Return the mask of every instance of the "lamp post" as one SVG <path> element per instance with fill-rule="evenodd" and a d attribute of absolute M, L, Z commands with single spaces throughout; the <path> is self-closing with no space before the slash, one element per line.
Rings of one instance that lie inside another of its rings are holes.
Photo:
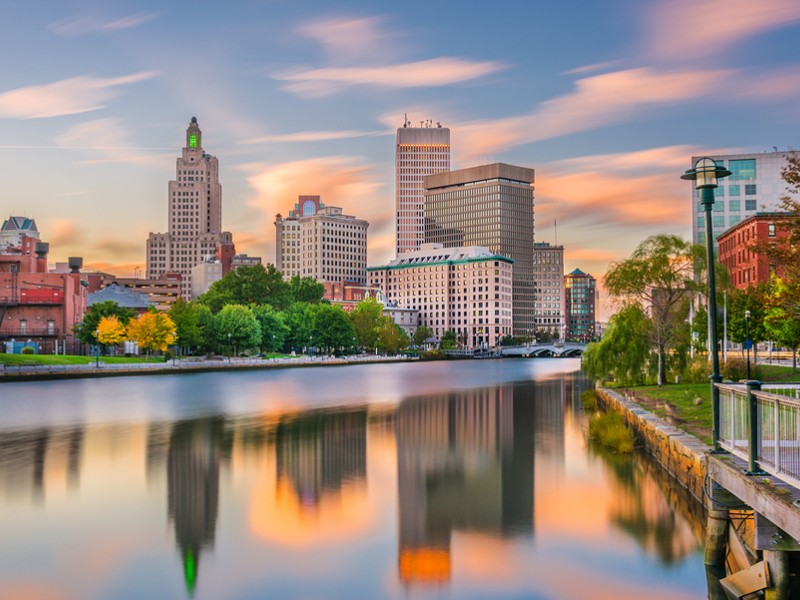
<path fill-rule="evenodd" d="M 99 328 L 95 333 L 97 344 L 96 353 L 95 351 L 96 359 L 96 368 L 99 368 L 100 343 L 99 338 Z"/>
<path fill-rule="evenodd" d="M 693 169 L 687 170 L 680 178 L 694 181 L 696 189 L 700 191 L 700 200 L 704 213 L 707 261 L 708 312 L 710 347 L 712 370 L 710 380 L 712 404 L 713 435 L 713 449 L 716 453 L 722 451 L 719 445 L 720 422 L 720 402 L 719 391 L 715 384 L 721 382 L 722 378 L 720 374 L 719 367 L 717 324 L 714 241 L 711 216 L 714 202 L 714 189 L 718 187 L 718 180 L 730 176 L 731 172 L 723 167 L 717 165 L 713 159 L 704 157 L 697 160 Z"/>
<path fill-rule="evenodd" d="M 750 361 L 750 350 L 752 343 L 749 337 L 749 320 L 751 315 L 751 311 L 749 309 L 744 312 L 745 320 L 745 340 L 744 344 L 747 351 L 747 357 L 746 361 L 747 367 L 747 379 L 750 380 L 751 378 Z"/>
<path fill-rule="evenodd" d="M 231 361 L 231 339 L 232 335 L 229 331 L 229 333 L 227 333 L 228 343 L 228 348 L 229 354 L 228 359 L 229 357 L 229 364 Z"/>

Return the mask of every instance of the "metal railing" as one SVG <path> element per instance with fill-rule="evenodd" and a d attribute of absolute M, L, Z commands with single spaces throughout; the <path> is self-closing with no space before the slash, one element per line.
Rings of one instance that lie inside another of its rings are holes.
<path fill-rule="evenodd" d="M 767 472 L 780 478 L 795 486 L 800 486 L 800 384 L 761 384 L 756 381 L 745 384 L 717 384 L 720 394 L 720 446 L 735 455 L 748 461 L 749 475 Z"/>

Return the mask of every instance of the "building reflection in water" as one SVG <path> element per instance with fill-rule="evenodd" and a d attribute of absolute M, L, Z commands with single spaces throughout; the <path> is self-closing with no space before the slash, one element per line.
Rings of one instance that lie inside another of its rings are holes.
<path fill-rule="evenodd" d="M 339 492 L 345 483 L 366 479 L 366 438 L 367 412 L 364 408 L 350 411 L 309 411 L 284 417 L 278 423 L 276 433 L 276 450 L 278 490 L 285 488 L 280 484 L 287 483 L 294 492 L 299 503 L 305 508 L 317 507 L 323 494 Z"/>
<path fill-rule="evenodd" d="M 220 417 L 176 422 L 171 433 L 167 458 L 168 506 L 169 518 L 174 526 L 176 540 L 183 563 L 185 584 L 189 593 L 193 592 L 196 583 L 202 550 L 213 547 L 218 511 L 220 464 L 231 445 L 224 434 L 224 423 Z"/>
<path fill-rule="evenodd" d="M 396 428 L 398 459 L 399 527 L 399 576 L 403 583 L 441 584 L 449 581 L 451 573 L 451 536 L 454 530 L 469 531 L 504 537 L 520 535 L 529 536 L 533 534 L 533 504 L 535 387 L 528 385 L 508 385 L 499 387 L 472 390 L 440 396 L 413 398 L 402 401 L 396 414 Z"/>

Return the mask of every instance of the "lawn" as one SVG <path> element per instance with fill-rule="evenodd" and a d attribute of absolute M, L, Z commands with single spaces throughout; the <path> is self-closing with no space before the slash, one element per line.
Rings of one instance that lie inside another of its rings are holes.
<path fill-rule="evenodd" d="M 96 357 L 71 355 L 34 355 L 12 354 L 0 354 L 0 364 L 9 365 L 72 365 L 95 364 Z M 113 364 L 136 363 L 141 363 L 146 362 L 146 357 L 105 357 L 101 356 L 99 359 L 101 363 Z M 164 362 L 164 357 L 150 357 L 149 362 L 153 363 L 160 362 Z"/>

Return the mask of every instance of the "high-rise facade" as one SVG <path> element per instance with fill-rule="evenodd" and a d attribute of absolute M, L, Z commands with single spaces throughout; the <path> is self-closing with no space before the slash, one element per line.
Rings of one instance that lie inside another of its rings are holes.
<path fill-rule="evenodd" d="M 546 242 L 534 243 L 534 262 L 533 269 L 536 295 L 534 308 L 535 314 L 535 325 L 537 334 L 546 333 L 550 338 L 559 339 L 564 336 L 564 313 L 565 309 L 564 286 L 564 247 L 552 245 Z"/>
<path fill-rule="evenodd" d="M 186 133 L 186 144 L 176 162 L 176 179 L 168 183 L 168 231 L 164 233 L 150 233 L 147 243 L 147 278 L 154 279 L 166 273 L 178 273 L 182 274 L 181 287 L 181 296 L 188 301 L 191 297 L 192 287 L 192 268 L 216 254 L 218 245 L 232 245 L 232 234 L 221 230 L 222 208 L 218 158 L 205 153 L 202 146 L 202 133 L 196 118 L 192 118 Z"/>
<path fill-rule="evenodd" d="M 579 269 L 575 269 L 565 277 L 566 307 L 566 333 L 565 337 L 567 341 L 587 342 L 594 338 L 596 314 L 596 282 L 595 278 Z"/>
<path fill-rule="evenodd" d="M 395 174 L 396 210 L 396 254 L 417 250 L 424 240 L 423 214 L 424 204 L 423 176 L 450 171 L 450 130 L 439 125 L 433 126 L 431 122 L 423 122 L 420 127 L 412 127 L 407 120 L 402 127 L 397 129 Z"/>
<path fill-rule="evenodd" d="M 423 244 L 420 249 L 399 255 L 387 265 L 368 268 L 369 283 L 380 288 L 388 306 L 419 310 L 419 324 L 431 328 L 435 336 L 441 338 L 447 330 L 454 330 L 459 342 L 469 348 L 486 348 L 498 345 L 503 337 L 511 334 L 512 306 L 512 260 L 496 254 L 484 247 L 466 247 L 446 248 L 441 244 Z"/>
<path fill-rule="evenodd" d="M 714 190 L 715 201 L 711 215 L 714 239 L 731 227 L 759 212 L 775 212 L 781 210 L 781 197 L 788 195 L 786 182 L 782 178 L 781 173 L 791 152 L 763 152 L 763 153 L 729 155 L 713 155 L 709 156 L 719 165 L 733 172 L 730 177 L 719 180 L 719 186 Z M 701 194 L 692 185 L 693 243 L 705 244 L 705 230 L 704 213 L 699 203 Z M 691 157 L 691 168 L 695 163 L 700 157 Z"/>
<path fill-rule="evenodd" d="M 285 219 L 281 214 L 276 215 L 276 267 L 287 280 L 295 275 L 314 278 L 321 282 L 340 282 L 344 280 L 361 283 L 366 283 L 367 237 L 368 222 L 353 216 L 343 214 L 341 208 L 325 206 L 318 196 L 300 196 L 298 203 Z"/>
<path fill-rule="evenodd" d="M 534 170 L 502 163 L 496 163 L 427 176 L 424 180 L 425 191 L 424 218 L 425 242 L 442 244 L 446 247 L 473 246 L 487 246 L 492 252 L 513 259 L 513 335 L 533 336 L 535 331 L 534 246 Z"/>

